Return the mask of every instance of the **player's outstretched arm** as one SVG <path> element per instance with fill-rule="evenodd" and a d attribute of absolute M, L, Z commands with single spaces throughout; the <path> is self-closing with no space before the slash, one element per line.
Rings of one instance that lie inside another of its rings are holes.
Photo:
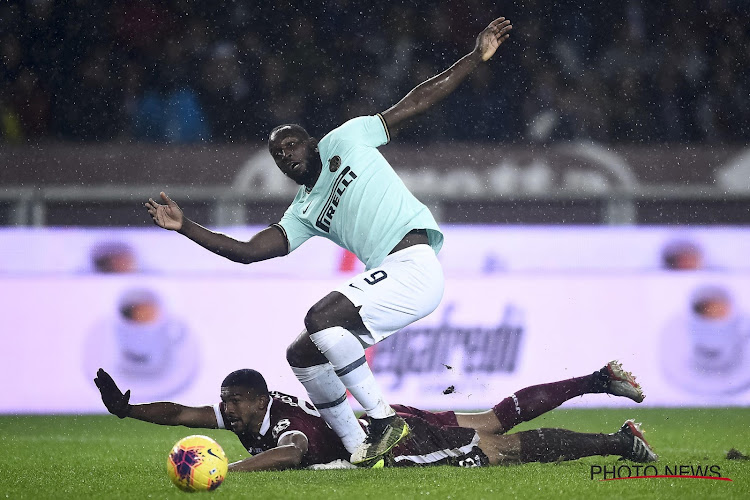
<path fill-rule="evenodd" d="M 422 112 L 454 91 L 479 64 L 490 59 L 495 53 L 498 48 L 509 36 L 509 32 L 512 28 L 510 21 L 501 17 L 491 22 L 477 37 L 474 49 L 455 63 L 448 69 L 420 84 L 408 93 L 401 101 L 381 114 L 392 132 L 409 119 Z"/>
<path fill-rule="evenodd" d="M 279 229 L 272 227 L 267 228 L 259 232 L 248 241 L 240 241 L 224 234 L 212 231 L 196 223 L 184 216 L 181 208 L 165 193 L 161 191 L 160 196 L 164 203 L 160 204 L 151 198 L 145 205 L 155 224 L 165 229 L 177 231 L 208 250 L 216 254 L 236 262 L 247 264 L 285 255 L 289 253 L 286 238 Z"/>
<path fill-rule="evenodd" d="M 250 471 L 273 470 L 280 470 L 296 468 L 301 464 L 302 460 L 308 449 L 308 440 L 305 435 L 298 433 L 291 433 L 281 438 L 278 443 L 278 446 L 257 455 L 252 456 L 243 460 L 229 464 L 229 471 Z"/>
<path fill-rule="evenodd" d="M 218 426 L 213 408 L 209 406 L 203 407 L 189 407 L 170 402 L 158 402 L 134 405 L 129 404 L 130 390 L 122 393 L 110 375 L 104 370 L 100 368 L 94 381 L 100 392 L 103 401 L 109 412 L 121 418 L 128 417 L 152 423 L 164 425 L 183 425 L 188 427 L 207 428 L 217 428 Z"/>

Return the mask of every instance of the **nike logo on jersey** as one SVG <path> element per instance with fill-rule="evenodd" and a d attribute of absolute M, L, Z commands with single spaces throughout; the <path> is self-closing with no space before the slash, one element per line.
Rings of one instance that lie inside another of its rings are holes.
<path fill-rule="evenodd" d="M 303 209 L 302 214 L 304 215 L 306 213 L 310 206 L 312 202 L 313 201 L 309 202 L 307 206 Z"/>
<path fill-rule="evenodd" d="M 331 192 L 316 221 L 316 226 L 326 233 L 330 232 L 330 228 L 332 223 L 332 219 L 334 215 L 346 188 L 350 185 L 357 176 L 351 169 L 351 167 L 346 166 L 336 179 L 333 185 Z"/>
<path fill-rule="evenodd" d="M 349 286 L 350 286 L 361 291 L 362 291 L 362 289 L 350 283 Z"/>

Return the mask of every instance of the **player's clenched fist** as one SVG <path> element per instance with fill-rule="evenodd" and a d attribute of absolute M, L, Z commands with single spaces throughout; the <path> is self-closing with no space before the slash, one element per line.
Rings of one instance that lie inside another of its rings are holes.
<path fill-rule="evenodd" d="M 491 22 L 478 36 L 476 41 L 475 52 L 481 54 L 482 61 L 486 61 L 492 57 L 498 48 L 509 36 L 509 32 L 512 28 L 510 21 L 505 19 L 503 16 Z"/>
<path fill-rule="evenodd" d="M 165 192 L 161 192 L 160 196 L 164 204 L 159 204 L 151 198 L 145 205 L 155 224 L 163 228 L 177 231 L 181 229 L 183 224 L 183 212 L 176 202 L 169 198 Z"/>

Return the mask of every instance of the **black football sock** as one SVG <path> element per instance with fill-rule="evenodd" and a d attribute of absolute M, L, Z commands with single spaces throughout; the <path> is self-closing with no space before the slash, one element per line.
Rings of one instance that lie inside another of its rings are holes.
<path fill-rule="evenodd" d="M 536 462 L 551 462 L 565 460 L 573 460 L 584 457 L 598 455 L 621 455 L 627 450 L 627 441 L 625 437 L 617 433 L 611 434 L 580 433 L 563 429 L 554 429 L 545 428 L 519 432 L 520 446 L 520 459 L 521 463 Z"/>

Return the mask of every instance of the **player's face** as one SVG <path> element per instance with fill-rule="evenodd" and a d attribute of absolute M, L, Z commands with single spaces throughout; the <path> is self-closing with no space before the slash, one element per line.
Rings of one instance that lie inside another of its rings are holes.
<path fill-rule="evenodd" d="M 301 138 L 291 132 L 285 132 L 281 130 L 273 136 L 269 142 L 269 151 L 279 169 L 287 176 L 298 184 L 310 186 L 314 185 L 320 173 L 322 164 L 316 148 L 317 144 L 312 138 Z"/>
<path fill-rule="evenodd" d="M 253 394 L 249 393 L 247 389 L 239 386 L 221 387 L 221 399 L 224 404 L 224 413 L 227 420 L 225 424 L 227 428 L 237 434 L 240 434 L 248 431 L 258 433 L 264 419 L 268 402 L 266 398 L 258 397 Z"/>

